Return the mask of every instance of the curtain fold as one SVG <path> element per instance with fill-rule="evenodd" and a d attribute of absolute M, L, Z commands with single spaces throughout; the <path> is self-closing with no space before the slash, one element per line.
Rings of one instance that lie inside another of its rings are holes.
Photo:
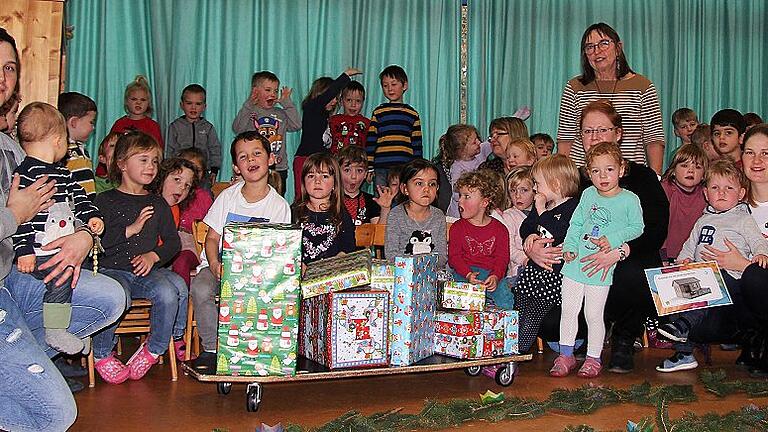
<path fill-rule="evenodd" d="M 391 64 L 403 65 L 409 77 L 409 89 L 404 99 L 421 113 L 426 155 L 432 155 L 438 138 L 450 124 L 458 121 L 458 67 L 460 3 L 456 2 L 395 0 L 386 2 L 370 0 L 286 0 L 278 2 L 263 0 L 167 0 L 163 1 L 71 0 L 67 2 L 66 23 L 75 27 L 74 37 L 68 44 L 68 91 L 79 91 L 92 97 L 100 109 L 95 131 L 87 146 L 94 155 L 100 141 L 116 119 L 123 115 L 123 90 L 136 74 L 147 75 L 153 92 L 154 119 L 164 128 L 182 113 L 179 104 L 181 90 L 189 83 L 199 83 L 207 89 L 207 109 L 204 116 L 215 125 L 223 147 L 222 179 L 228 179 L 232 172 L 228 149 L 233 138 L 231 123 L 250 91 L 250 76 L 254 71 L 271 70 L 277 74 L 283 85 L 293 88 L 292 100 L 299 108 L 313 81 L 320 76 L 336 77 L 351 65 L 365 71 L 360 79 L 367 92 L 364 112 L 369 113 L 383 100 L 378 75 L 383 68 Z M 301 132 L 288 134 L 286 141 L 289 156 L 293 157 Z M 292 200 L 292 176 L 289 176 L 286 198 Z"/>
<path fill-rule="evenodd" d="M 768 115 L 768 95 L 762 90 L 768 67 L 765 57 L 768 44 L 768 4 L 760 0 L 747 0 L 736 3 L 720 0 L 587 0 L 571 2 L 561 0 L 519 1 L 489 0 L 469 0 L 469 121 L 484 130 L 493 118 L 512 114 L 519 105 L 527 104 L 533 108 L 533 115 L 528 122 L 529 131 L 556 134 L 560 95 L 567 79 L 580 74 L 579 43 L 583 32 L 591 23 L 606 22 L 619 32 L 631 68 L 653 81 L 660 97 L 667 140 L 666 152 L 668 160 L 681 143 L 673 134 L 671 115 L 678 108 L 687 106 L 697 112 L 701 122 L 708 123 L 714 112 L 726 107 Z"/>
<path fill-rule="evenodd" d="M 75 27 L 74 38 L 68 44 L 68 90 L 84 92 L 96 100 L 99 112 L 95 133 L 87 145 L 92 154 L 112 123 L 123 114 L 123 89 L 136 74 L 147 75 L 153 90 L 154 117 L 163 128 L 182 113 L 178 104 L 182 87 L 195 81 L 208 89 L 206 117 L 215 125 L 224 148 L 223 180 L 232 173 L 227 149 L 233 138 L 230 124 L 250 91 L 250 75 L 257 70 L 272 70 L 281 78 L 281 85 L 293 87 L 293 102 L 299 107 L 313 80 L 321 76 L 336 76 L 349 66 L 356 66 L 366 73 L 358 78 L 368 90 L 364 110 L 368 115 L 383 99 L 377 74 L 387 65 L 400 64 L 410 76 L 405 100 L 421 113 L 426 157 L 436 153 L 439 136 L 459 119 L 460 37 L 460 1 L 372 0 L 232 0 L 225 2 L 217 0 L 69 0 L 65 22 Z M 671 113 L 683 105 L 694 109 L 702 122 L 708 122 L 715 111 L 727 107 L 768 115 L 768 97 L 761 84 L 768 75 L 768 62 L 764 61 L 768 44 L 768 4 L 761 0 L 742 0 L 736 4 L 723 0 L 587 0 L 576 2 L 557 0 L 469 0 L 468 121 L 485 133 L 491 119 L 512 114 L 519 105 L 530 105 L 534 113 L 528 123 L 529 131 L 556 134 L 560 95 L 567 79 L 579 74 L 579 42 L 584 28 L 595 22 L 606 21 L 618 31 L 631 67 L 654 82 L 660 95 L 669 157 L 678 146 L 671 124 Z M 301 135 L 292 133 L 285 139 L 292 157 Z M 292 200 L 290 183 L 287 198 Z"/>

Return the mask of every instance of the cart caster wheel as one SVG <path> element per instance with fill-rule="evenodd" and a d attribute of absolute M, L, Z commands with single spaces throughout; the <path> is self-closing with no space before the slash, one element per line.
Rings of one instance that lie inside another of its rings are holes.
<path fill-rule="evenodd" d="M 465 368 L 465 372 L 467 375 L 472 377 L 479 376 L 482 370 L 482 366 L 473 366 Z"/>
<path fill-rule="evenodd" d="M 219 382 L 221 383 L 217 383 L 217 393 L 220 394 L 226 395 L 230 393 L 232 387 L 232 383 L 224 382 Z"/>
<path fill-rule="evenodd" d="M 259 408 L 261 401 L 261 388 L 260 384 L 256 383 L 248 384 L 246 396 L 246 408 L 248 412 L 256 412 Z"/>
<path fill-rule="evenodd" d="M 500 367 L 497 371 L 495 376 L 495 380 L 498 385 L 506 387 L 510 385 L 514 382 L 516 368 L 514 364 L 511 363 L 504 367 Z"/>

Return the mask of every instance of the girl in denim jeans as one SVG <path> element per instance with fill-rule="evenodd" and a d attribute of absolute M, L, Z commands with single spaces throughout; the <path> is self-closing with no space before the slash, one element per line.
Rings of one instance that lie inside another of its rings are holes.
<path fill-rule="evenodd" d="M 124 366 L 111 352 L 95 348 L 94 353 L 96 360 L 95 367 L 103 379 L 109 383 L 118 384 L 129 378 L 135 380 L 141 379 L 157 361 L 158 356 L 165 352 L 172 336 L 180 337 L 184 333 L 183 315 L 186 311 L 188 293 L 184 280 L 170 270 L 161 267 L 175 256 L 180 249 L 180 242 L 170 207 L 161 195 L 150 194 L 146 188 L 156 177 L 162 152 L 158 143 L 151 137 L 141 132 L 131 132 L 118 138 L 109 173 L 117 188 L 98 195 L 95 202 L 104 217 L 106 230 L 102 242 L 104 253 L 99 259 L 100 265 L 104 267 L 103 273 L 120 282 L 130 297 L 149 299 L 152 303 L 150 322 L 150 335 Z M 114 333 L 114 326 L 105 330 Z"/>

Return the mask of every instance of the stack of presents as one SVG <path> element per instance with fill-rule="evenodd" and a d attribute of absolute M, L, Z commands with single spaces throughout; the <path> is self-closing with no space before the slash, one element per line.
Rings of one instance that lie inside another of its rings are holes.
<path fill-rule="evenodd" d="M 485 307 L 485 290 L 476 285 L 448 281 L 437 284 L 437 255 L 396 256 L 393 263 L 371 259 L 370 251 L 365 250 L 312 263 L 301 279 L 301 229 L 295 226 L 233 223 L 224 227 L 222 259 L 224 265 L 220 301 L 217 375 L 250 376 L 290 376 L 296 373 L 297 356 L 303 356 L 330 369 L 399 366 L 411 365 L 435 354 L 464 359 L 486 358 L 517 353 L 518 312 Z"/>

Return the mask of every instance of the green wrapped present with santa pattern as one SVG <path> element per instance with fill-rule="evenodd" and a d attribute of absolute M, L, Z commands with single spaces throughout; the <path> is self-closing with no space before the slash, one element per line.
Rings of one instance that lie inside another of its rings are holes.
<path fill-rule="evenodd" d="M 300 292 L 301 246 L 302 233 L 300 228 L 292 225 L 274 225 L 251 223 L 230 223 L 224 227 L 222 239 L 222 272 L 218 326 L 218 351 L 217 374 L 233 376 L 291 376 L 295 374 L 296 364 Z"/>

